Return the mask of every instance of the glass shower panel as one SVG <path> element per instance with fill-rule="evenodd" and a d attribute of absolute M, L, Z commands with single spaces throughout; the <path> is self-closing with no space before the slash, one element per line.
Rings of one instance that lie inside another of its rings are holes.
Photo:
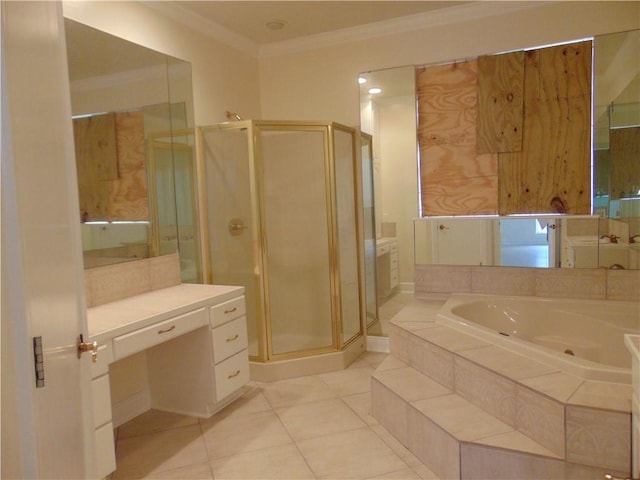
<path fill-rule="evenodd" d="M 262 299 L 257 248 L 259 236 L 254 225 L 251 204 L 251 154 L 249 144 L 249 132 L 247 128 L 204 130 L 203 135 L 204 156 L 206 160 L 207 210 L 209 228 L 212 233 L 209 237 L 209 250 L 212 274 L 211 283 L 227 285 L 240 285 L 245 287 L 245 296 L 249 345 L 249 356 L 254 357 L 261 357 L 264 349 L 259 343 L 262 308 Z"/>
<path fill-rule="evenodd" d="M 365 283 L 364 281 L 366 305 L 366 326 L 368 327 L 376 322 L 378 318 L 378 313 L 376 287 L 376 246 L 374 182 L 373 177 L 373 169 L 372 136 L 361 132 L 361 157 L 362 179 L 362 201 L 364 241 Z"/>
<path fill-rule="evenodd" d="M 337 212 L 337 225 L 339 261 L 340 295 L 340 302 L 342 325 L 342 339 L 344 344 L 361 331 L 360 320 L 360 299 L 358 261 L 356 203 L 355 185 L 356 186 L 354 158 L 354 137 L 352 131 L 349 132 L 334 128 L 334 145 L 335 193 Z"/>
<path fill-rule="evenodd" d="M 319 129 L 283 130 L 260 130 L 259 139 L 262 153 L 261 176 L 263 247 L 265 259 L 265 278 L 268 303 L 267 308 L 267 329 L 272 334 L 267 338 L 273 355 L 333 346 L 332 299 L 326 183 L 326 173 L 325 128 Z"/>

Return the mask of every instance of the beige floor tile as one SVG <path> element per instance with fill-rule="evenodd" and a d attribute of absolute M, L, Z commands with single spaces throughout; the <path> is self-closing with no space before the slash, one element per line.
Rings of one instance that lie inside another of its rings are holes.
<path fill-rule="evenodd" d="M 337 395 L 341 397 L 370 391 L 371 378 L 374 368 L 370 366 L 359 368 L 351 368 L 344 370 L 318 375 L 331 389 Z"/>
<path fill-rule="evenodd" d="M 378 372 L 400 368 L 404 368 L 408 367 L 408 364 L 393 355 L 389 355 L 376 369 L 377 373 Z"/>
<path fill-rule="evenodd" d="M 371 392 L 366 392 L 343 397 L 342 399 L 363 421 L 369 425 L 374 425 L 378 424 L 377 420 L 371 416 Z"/>
<path fill-rule="evenodd" d="M 156 472 L 148 476 L 149 480 L 213 480 L 213 474 L 209 462 L 197 465 L 189 466 L 162 472 Z"/>
<path fill-rule="evenodd" d="M 152 409 L 138 416 L 122 425 L 118 429 L 118 439 L 122 439 L 181 427 L 197 425 L 198 421 L 195 417 L 191 417 Z"/>
<path fill-rule="evenodd" d="M 423 479 L 437 480 L 439 478 L 425 465 L 407 448 L 398 441 L 387 429 L 380 425 L 370 427 L 396 454 L 414 471 Z"/>
<path fill-rule="evenodd" d="M 291 479 L 301 480 L 315 478 L 301 454 L 294 445 L 285 445 L 218 459 L 211 462 L 211 466 L 215 480 L 234 479 L 272 479 L 276 480 Z"/>
<path fill-rule="evenodd" d="M 221 411 L 215 415 L 218 415 L 232 416 L 243 415 L 273 410 L 271 406 L 266 399 L 261 390 L 257 385 L 251 385 L 247 387 L 246 386 L 244 395 L 227 406 Z"/>
<path fill-rule="evenodd" d="M 171 429 L 156 433 L 121 439 L 117 442 L 116 457 L 117 467 L 115 478 L 139 478 L 160 472 L 172 470 L 183 467 L 203 464 L 208 460 L 204 441 L 201 435 L 200 427 L 196 425 Z"/>
<path fill-rule="evenodd" d="M 372 477 L 367 477 L 372 480 L 374 479 L 391 480 L 420 480 L 421 478 L 417 473 L 407 466 L 406 468 L 396 471 Z"/>
<path fill-rule="evenodd" d="M 539 376 L 521 380 L 521 383 L 533 389 L 543 393 L 558 401 L 565 402 L 577 389 L 584 381 L 582 378 L 563 372 L 558 372 Z"/>
<path fill-rule="evenodd" d="M 284 445 L 292 443 L 292 439 L 273 410 L 265 412 L 258 412 L 246 415 L 225 417 L 217 414 L 207 421 L 202 423 L 203 436 L 207 451 L 210 459 L 215 459 L 270 447 Z"/>
<path fill-rule="evenodd" d="M 342 479 L 367 478 L 404 469 L 408 466 L 369 428 L 363 428 L 305 440 L 298 442 L 298 447 L 318 478 L 331 479 Z"/>
<path fill-rule="evenodd" d="M 369 366 L 373 368 L 377 368 L 389 355 L 388 353 L 380 352 L 364 352 L 359 358 L 348 367 L 350 369 L 354 368 L 358 368 L 362 366 Z"/>
<path fill-rule="evenodd" d="M 278 416 L 293 439 L 297 442 L 301 440 L 359 428 L 366 426 L 363 420 L 340 399 L 331 399 L 310 403 L 306 403 L 298 405 L 276 409 Z"/>
<path fill-rule="evenodd" d="M 621 384 L 591 381 L 585 381 L 575 392 L 569 399 L 569 403 L 576 405 L 586 406 L 618 411 L 623 412 L 631 412 L 631 408 L 632 386 L 628 384 Z"/>
<path fill-rule="evenodd" d="M 273 409 L 294 405 L 322 400 L 336 397 L 336 395 L 322 379 L 316 376 L 303 377 L 290 379 L 269 383 L 264 383 L 260 384 L 261 389 L 263 394 Z"/>
<path fill-rule="evenodd" d="M 513 431 L 484 438 L 476 441 L 476 443 L 505 449 L 509 449 L 521 451 L 527 453 L 544 456 L 551 457 L 561 458 L 548 449 L 521 433 L 517 431 Z"/>

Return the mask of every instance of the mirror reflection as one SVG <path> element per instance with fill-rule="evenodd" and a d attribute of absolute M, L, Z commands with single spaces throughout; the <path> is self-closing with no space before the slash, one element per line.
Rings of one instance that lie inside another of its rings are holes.
<path fill-rule="evenodd" d="M 79 219 L 81 223 L 85 268 L 89 268 L 171 253 L 180 252 L 182 281 L 198 281 L 201 276 L 198 258 L 194 163 L 193 107 L 190 64 L 121 39 L 65 18 L 65 29 L 69 71 L 80 206 Z"/>
<path fill-rule="evenodd" d="M 440 217 L 428 217 L 414 221 L 414 252 L 416 264 L 485 265 L 579 268 L 639 268 L 640 234 L 640 121 L 640 31 L 633 31 L 595 37 L 594 42 L 594 62 L 593 203 L 592 215 L 546 215 L 527 217 L 518 216 Z M 404 72 L 408 79 L 414 72 Z M 361 87 L 361 100 L 366 91 Z M 372 76 L 378 72 L 367 72 Z"/>

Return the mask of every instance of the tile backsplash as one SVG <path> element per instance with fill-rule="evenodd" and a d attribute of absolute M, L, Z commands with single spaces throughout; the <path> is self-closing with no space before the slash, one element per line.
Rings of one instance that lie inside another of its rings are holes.
<path fill-rule="evenodd" d="M 545 269 L 518 267 L 472 266 L 415 265 L 415 294 L 474 293 L 533 296 L 566 298 L 604 299 L 630 301 L 640 301 L 640 270 L 574 269 L 563 269 L 559 268 Z"/>
<path fill-rule="evenodd" d="M 93 307 L 139 294 L 176 285 L 181 284 L 179 256 L 177 253 L 106 266 L 88 269 L 84 271 L 86 302 L 88 308 Z"/>

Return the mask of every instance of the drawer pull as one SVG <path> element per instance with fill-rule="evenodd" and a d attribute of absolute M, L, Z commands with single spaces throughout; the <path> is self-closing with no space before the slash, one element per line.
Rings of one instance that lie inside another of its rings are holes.
<path fill-rule="evenodd" d="M 226 342 L 231 342 L 236 340 L 237 338 L 238 340 L 239 334 L 236 334 L 232 337 L 230 337 L 226 339 Z"/>
<path fill-rule="evenodd" d="M 237 309 L 237 307 L 233 307 L 232 309 L 228 310 L 224 310 L 224 314 L 227 314 L 235 312 Z"/>
<path fill-rule="evenodd" d="M 226 378 L 230 379 L 238 376 L 241 372 L 240 370 L 235 370 L 237 371 L 232 374 L 228 375 L 228 377 Z"/>
<path fill-rule="evenodd" d="M 162 334 L 167 333 L 175 329 L 176 327 L 177 326 L 173 325 L 171 327 L 164 329 L 162 329 L 157 332 L 158 334 Z"/>

